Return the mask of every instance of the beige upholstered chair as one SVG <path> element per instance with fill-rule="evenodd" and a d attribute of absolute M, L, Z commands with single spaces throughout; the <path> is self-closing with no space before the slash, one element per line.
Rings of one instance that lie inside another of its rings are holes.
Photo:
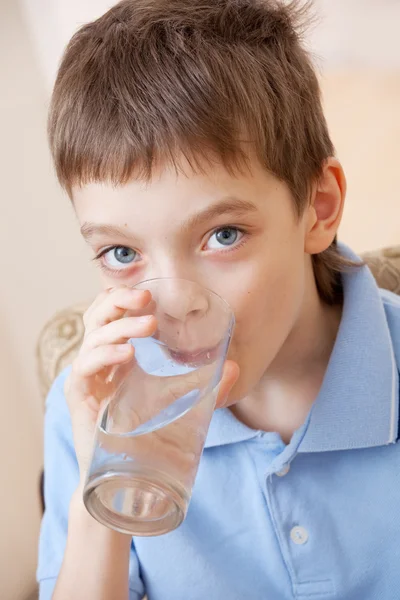
<path fill-rule="evenodd" d="M 38 367 L 41 389 L 45 397 L 53 381 L 63 368 L 71 363 L 82 341 L 84 330 L 82 318 L 86 306 L 78 305 L 59 312 L 45 325 L 40 336 L 37 349 L 38 359 Z M 381 287 L 400 294 L 400 245 L 373 252 L 364 254 L 364 258 Z"/>

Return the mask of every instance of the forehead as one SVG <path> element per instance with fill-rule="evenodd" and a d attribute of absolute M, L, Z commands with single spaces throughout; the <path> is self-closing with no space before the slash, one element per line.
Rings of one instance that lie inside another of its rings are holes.
<path fill-rule="evenodd" d="M 116 186 L 109 183 L 99 183 L 95 182 L 73 189 L 73 201 L 80 223 L 88 222 L 113 223 L 132 222 L 141 227 L 159 222 L 168 226 L 185 220 L 197 214 L 208 211 L 211 218 L 215 205 L 220 211 L 241 213 L 259 211 L 265 212 L 271 203 L 276 201 L 278 196 L 289 196 L 288 187 L 256 163 L 248 169 L 232 173 L 218 163 L 202 171 L 194 171 L 189 168 L 179 170 L 169 167 L 159 171 L 148 181 L 134 179 L 123 185 Z"/>

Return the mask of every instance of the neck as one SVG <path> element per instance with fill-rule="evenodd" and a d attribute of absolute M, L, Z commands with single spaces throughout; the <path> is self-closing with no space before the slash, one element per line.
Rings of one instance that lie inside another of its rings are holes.
<path fill-rule="evenodd" d="M 295 430 L 303 424 L 319 392 L 335 341 L 341 318 L 342 306 L 330 306 L 323 303 L 318 294 L 312 273 L 306 288 L 308 292 L 303 304 L 298 320 L 281 349 L 253 392 L 232 408 L 233 413 L 243 422 L 252 428 L 278 432 L 285 443 L 289 442 Z"/>

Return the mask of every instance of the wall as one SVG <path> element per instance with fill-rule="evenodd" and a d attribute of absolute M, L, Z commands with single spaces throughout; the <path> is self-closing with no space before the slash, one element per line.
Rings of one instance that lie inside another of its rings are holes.
<path fill-rule="evenodd" d="M 0 452 L 2 463 L 0 497 L 0 599 L 5 600 L 23 600 L 34 585 L 37 539 L 40 515 L 38 489 L 38 477 L 42 459 L 42 400 L 38 390 L 35 359 L 35 345 L 38 334 L 45 321 L 58 309 L 76 301 L 92 297 L 96 289 L 95 278 L 88 265 L 87 254 L 78 234 L 69 202 L 61 193 L 52 174 L 46 143 L 45 125 L 47 96 L 42 73 L 37 66 L 27 30 L 14 0 L 0 0 L 0 200 L 0 274 L 0 340 L 1 421 Z"/>
<path fill-rule="evenodd" d="M 1 177 L 0 260 L 1 275 L 0 294 L 0 360 L 2 432 L 0 436 L 0 451 L 3 461 L 0 509 L 0 599 L 23 600 L 34 585 L 37 536 L 40 516 L 37 488 L 41 459 L 42 400 L 38 391 L 35 360 L 35 344 L 40 329 L 54 311 L 93 296 L 97 288 L 96 279 L 89 265 L 87 252 L 78 234 L 71 208 L 55 182 L 47 150 L 45 132 L 46 105 L 61 49 L 77 25 L 99 14 L 114 2 L 105 0 L 23 0 L 0 0 L 0 173 Z M 397 177 L 399 155 L 400 54 L 394 25 L 400 17 L 400 4 L 389 0 L 320 0 L 321 10 L 327 15 L 310 39 L 310 44 L 321 57 L 320 61 L 327 114 L 334 140 L 348 175 L 350 192 L 340 237 L 359 250 L 400 242 L 400 208 Z"/>
<path fill-rule="evenodd" d="M 398 166 L 400 158 L 400 71 L 360 70 L 350 71 L 340 70 L 327 73 L 323 81 L 323 85 L 327 117 L 337 152 L 347 174 L 348 188 L 347 198 L 343 220 L 340 230 L 340 238 L 360 252 L 393 244 L 400 245 L 400 207 L 398 187 Z"/>

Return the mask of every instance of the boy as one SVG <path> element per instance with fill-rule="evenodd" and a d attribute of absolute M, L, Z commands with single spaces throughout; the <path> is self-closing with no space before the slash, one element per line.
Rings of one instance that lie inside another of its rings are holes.
<path fill-rule="evenodd" d="M 400 301 L 378 290 L 370 273 L 347 248 L 335 244 L 347 187 L 341 166 L 336 159 L 321 107 L 319 87 L 310 60 L 300 42 L 300 20 L 306 14 L 298 7 L 269 0 L 125 0 L 76 34 L 66 50 L 55 86 L 49 120 L 50 142 L 59 180 L 71 197 L 83 233 L 101 269 L 105 289 L 85 315 L 86 339 L 71 369 L 56 381 L 48 398 L 46 418 L 46 507 L 41 536 L 38 576 L 41 600 L 137 600 L 146 594 L 150 600 L 277 600 L 294 599 L 389 600 L 399 598 L 400 480 L 400 444 L 396 444 L 398 417 L 398 365 L 400 361 Z M 179 277 L 194 280 L 222 295 L 231 305 L 238 321 L 224 373 L 222 390 L 208 436 L 187 518 L 177 530 L 158 538 L 130 538 L 99 525 L 85 512 L 81 489 L 93 440 L 94 425 L 109 368 L 132 360 L 128 338 L 149 335 L 156 325 L 152 321 L 121 317 L 125 310 L 144 307 L 149 298 L 129 287 L 151 277 Z"/>

